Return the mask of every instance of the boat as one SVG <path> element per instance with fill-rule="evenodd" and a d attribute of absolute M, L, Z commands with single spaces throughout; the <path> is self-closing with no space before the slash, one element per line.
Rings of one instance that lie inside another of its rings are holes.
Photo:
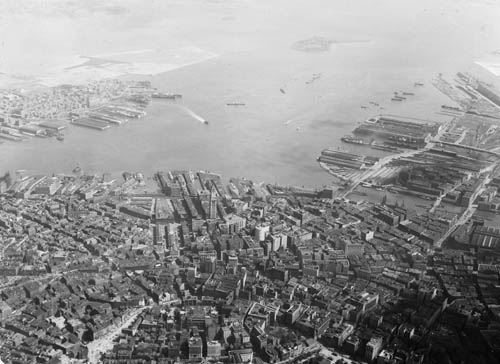
<path fill-rule="evenodd" d="M 58 141 L 64 141 L 64 136 L 62 135 L 57 135 L 56 138 Z"/>
<path fill-rule="evenodd" d="M 403 92 L 403 95 L 412 96 L 416 95 L 415 94 L 411 92 Z"/>
<path fill-rule="evenodd" d="M 174 98 L 179 97 L 179 95 L 170 94 L 170 93 L 153 92 L 151 95 L 152 98 L 170 99 L 176 99 Z"/>
<path fill-rule="evenodd" d="M 414 86 L 424 86 L 424 84 L 422 83 L 416 82 L 415 81 Z"/>
<path fill-rule="evenodd" d="M 202 122 L 206 125 L 207 125 L 210 123 L 206 120 L 205 120 Z"/>
<path fill-rule="evenodd" d="M 359 144 L 365 144 L 364 140 L 359 138 L 355 138 L 350 136 L 343 136 L 345 137 L 341 137 L 341 141 L 346 142 L 344 143 Z"/>
<path fill-rule="evenodd" d="M 446 105 L 442 105 L 441 108 L 454 111 L 460 112 L 462 110 L 458 107 L 455 107 Z"/>
<path fill-rule="evenodd" d="M 283 88 L 280 88 L 280 92 L 284 94 L 286 93 Z"/>
<path fill-rule="evenodd" d="M 403 99 L 397 98 L 391 98 L 391 101 L 399 101 L 399 102 L 403 101 Z"/>
<path fill-rule="evenodd" d="M 244 106 L 247 104 L 243 103 L 233 102 L 232 103 L 228 103 L 225 105 L 230 106 Z"/>
<path fill-rule="evenodd" d="M 73 169 L 73 173 L 74 173 L 76 174 L 81 172 L 81 168 L 78 166 Z"/>

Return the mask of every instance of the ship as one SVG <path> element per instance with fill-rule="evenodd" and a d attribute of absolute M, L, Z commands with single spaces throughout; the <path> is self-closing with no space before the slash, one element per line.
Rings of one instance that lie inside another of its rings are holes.
<path fill-rule="evenodd" d="M 414 86 L 424 86 L 424 84 L 422 83 L 416 82 L 415 81 Z"/>
<path fill-rule="evenodd" d="M 243 103 L 233 102 L 232 103 L 228 103 L 225 105 L 230 106 L 244 106 L 247 104 Z"/>
<path fill-rule="evenodd" d="M 284 89 L 282 88 L 280 88 L 280 92 L 284 94 L 286 93 Z"/>
<path fill-rule="evenodd" d="M 206 120 L 205 120 L 202 122 L 206 125 L 207 125 L 210 123 Z"/>
<path fill-rule="evenodd" d="M 64 136 L 62 135 L 57 135 L 56 138 L 58 141 L 64 141 Z"/>
<path fill-rule="evenodd" d="M 183 96 L 179 94 L 174 94 L 158 92 L 153 92 L 151 95 L 152 98 L 169 99 L 176 100 L 174 99 L 179 98 Z"/>
<path fill-rule="evenodd" d="M 455 107 L 446 105 L 442 105 L 441 108 L 454 111 L 460 112 L 462 110 L 458 107 Z"/>
<path fill-rule="evenodd" d="M 412 96 L 416 95 L 415 94 L 411 92 L 403 92 L 403 95 Z"/>
<path fill-rule="evenodd" d="M 363 139 L 351 137 L 352 136 L 343 136 L 345 137 L 341 137 L 341 141 L 346 142 L 344 143 L 361 144 L 365 144 L 363 140 Z"/>
<path fill-rule="evenodd" d="M 399 98 L 391 98 L 391 101 L 399 101 L 400 102 L 404 100 L 400 98 Z"/>

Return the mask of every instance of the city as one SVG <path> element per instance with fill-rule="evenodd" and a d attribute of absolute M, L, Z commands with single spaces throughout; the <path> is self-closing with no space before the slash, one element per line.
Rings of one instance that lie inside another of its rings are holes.
<path fill-rule="evenodd" d="M 368 0 L 339 1 L 321 0 L 225 1 L 219 0 L 107 1 L 26 0 L 26 4 L 0 3 L 0 230 L 0 364 L 500 364 L 500 53 L 498 49 L 500 8 L 493 0 L 385 1 L 375 4 Z"/>
<path fill-rule="evenodd" d="M 439 210 L 420 214 L 397 204 L 352 201 L 334 197 L 335 189 L 312 190 L 260 183 L 233 177 L 226 186 L 218 174 L 206 172 L 176 171 L 157 172 L 151 179 L 159 188 L 140 192 L 148 179 L 141 174 L 124 173 L 122 181 L 110 180 L 108 175 L 92 176 L 76 171 L 58 176 L 24 176 L 16 180 L 6 175 L 2 180 L 0 231 L 4 239 L 0 257 L 2 334 L 1 359 L 9 363 L 57 362 L 121 363 L 198 361 L 294 363 L 311 361 L 333 362 L 421 363 L 425 357 L 490 363 L 498 358 L 498 327 L 492 323 L 499 319 L 499 264 L 500 231 L 474 215 L 457 226 L 457 216 L 443 215 Z M 500 181 L 495 170 L 485 188 L 495 191 Z"/>

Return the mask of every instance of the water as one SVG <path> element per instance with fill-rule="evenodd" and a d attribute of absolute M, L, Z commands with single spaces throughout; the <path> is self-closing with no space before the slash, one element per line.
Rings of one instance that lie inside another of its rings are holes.
<path fill-rule="evenodd" d="M 496 21 L 499 11 L 497 6 L 451 1 L 438 5 L 431 2 L 401 2 L 388 0 L 385 7 L 375 7 L 369 2 L 317 1 L 309 8 L 301 2 L 278 1 L 272 6 L 266 2 L 173 2 L 165 20 L 153 12 L 150 19 L 142 19 L 146 14 L 129 12 L 119 18 L 129 19 L 133 24 L 117 23 L 118 28 L 129 29 L 126 37 L 106 22 L 95 29 L 87 29 L 90 33 L 100 31 L 103 35 L 94 40 L 80 39 L 79 49 L 63 49 L 58 52 L 92 54 L 123 50 L 195 45 L 221 55 L 204 62 L 149 78 L 160 91 L 184 94 L 179 101 L 153 100 L 146 117 L 102 132 L 70 125 L 64 142 L 35 138 L 25 143 L 5 143 L 0 146 L 0 171 L 26 169 L 32 172 L 48 173 L 69 172 L 78 164 L 84 171 L 120 173 L 124 171 L 151 173 L 157 170 L 174 169 L 210 170 L 228 176 L 245 176 L 252 179 L 296 185 L 322 186 L 333 181 L 315 162 L 321 150 L 328 147 L 355 150 L 356 146 L 341 144 L 339 138 L 368 117 L 382 113 L 410 116 L 432 121 L 442 118 L 434 113 L 441 105 L 450 101 L 431 86 L 430 81 L 439 72 L 451 74 L 456 71 L 469 69 L 473 61 L 493 47 L 500 29 Z M 345 42 L 335 45 L 328 53 L 305 53 L 290 49 L 293 42 L 318 35 Z M 406 102 L 396 103 L 389 101 L 394 91 L 416 92 Z M 95 21 L 84 17 L 75 20 L 74 30 Z M 230 107 L 228 102 L 244 102 L 246 106 Z M 413 88 L 414 82 L 425 82 L 424 88 Z M 322 76 L 311 83 L 307 83 L 316 72 Z M 369 101 L 378 102 L 385 110 L 370 105 Z M 205 11 L 202 16 L 197 11 L 199 6 Z M 390 16 L 383 8 L 391 8 Z"/>

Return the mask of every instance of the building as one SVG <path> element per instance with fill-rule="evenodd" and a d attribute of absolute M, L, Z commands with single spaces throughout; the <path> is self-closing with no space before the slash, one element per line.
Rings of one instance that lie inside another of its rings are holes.
<path fill-rule="evenodd" d="M 40 182 L 36 185 L 33 191 L 34 194 L 38 194 L 53 195 L 61 186 L 61 182 L 56 178 L 46 178 Z"/>
<path fill-rule="evenodd" d="M 216 359 L 220 358 L 221 354 L 221 346 L 220 342 L 216 341 L 207 341 L 207 357 L 209 358 Z"/>
<path fill-rule="evenodd" d="M 476 246 L 483 248 L 487 248 L 491 249 L 500 250 L 500 229 L 495 227 L 485 226 L 477 226 L 474 231 L 471 237 L 470 244 Z"/>
<path fill-rule="evenodd" d="M 208 218 L 213 220 L 217 218 L 217 194 L 215 190 L 215 188 L 212 188 L 210 192 Z"/>
<path fill-rule="evenodd" d="M 227 227 L 227 232 L 230 234 L 238 233 L 240 230 L 246 227 L 246 219 L 234 214 L 229 214 L 224 217 L 224 220 Z"/>
<path fill-rule="evenodd" d="M 264 241 L 267 236 L 268 235 L 270 230 L 270 226 L 267 224 L 260 224 L 255 227 L 255 240 L 259 242 L 260 242 Z"/>
<path fill-rule="evenodd" d="M 197 359 L 202 358 L 202 354 L 203 344 L 202 340 L 199 336 L 195 336 L 190 339 L 188 344 L 189 346 L 189 359 Z"/>
<path fill-rule="evenodd" d="M 377 357 L 380 352 L 382 348 L 383 340 L 381 337 L 375 337 L 374 335 L 366 345 L 365 350 L 365 360 L 371 362 Z"/>
<path fill-rule="evenodd" d="M 340 348 L 343 347 L 344 342 L 354 331 L 354 326 L 350 324 L 346 323 L 342 323 L 342 324 L 338 326 L 334 329 L 333 342 L 335 346 Z"/>
<path fill-rule="evenodd" d="M 361 340 L 360 339 L 356 334 L 351 334 L 345 341 L 343 347 L 344 350 L 348 353 L 352 355 L 353 355 L 357 352 L 360 347 Z"/>

